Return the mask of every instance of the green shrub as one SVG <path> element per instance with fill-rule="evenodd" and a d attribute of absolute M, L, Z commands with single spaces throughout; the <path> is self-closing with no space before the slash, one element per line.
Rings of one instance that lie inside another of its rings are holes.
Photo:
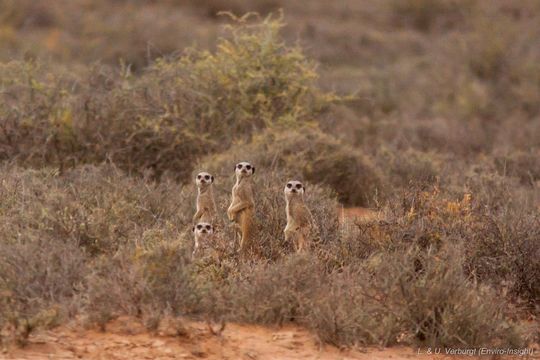
<path fill-rule="evenodd" d="M 281 20 L 269 17 L 261 22 L 250 24 L 239 21 L 229 28 L 229 37 L 220 39 L 215 53 L 192 49 L 182 56 L 158 60 L 140 76 L 133 77 L 128 67 L 121 68 L 121 76 L 111 74 L 96 65 L 80 78 L 69 76 L 67 71 L 26 63 L 12 63 L 0 66 L 0 114 L 5 119 L 0 132 L 0 142 L 6 145 L 0 148 L 0 159 L 15 159 L 21 163 L 37 166 L 52 165 L 63 168 L 83 163 L 94 163 L 109 160 L 130 173 L 142 173 L 149 169 L 156 178 L 167 172 L 185 181 L 197 157 L 228 148 L 234 141 L 250 139 L 252 134 L 274 124 L 298 125 L 304 123 L 332 101 L 333 97 L 320 91 L 316 85 L 317 76 L 314 63 L 304 57 L 300 48 L 287 46 L 280 38 Z"/>

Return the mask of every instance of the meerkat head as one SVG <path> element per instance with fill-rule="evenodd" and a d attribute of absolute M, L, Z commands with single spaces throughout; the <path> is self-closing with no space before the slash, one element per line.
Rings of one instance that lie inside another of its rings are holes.
<path fill-rule="evenodd" d="M 193 226 L 192 230 L 194 234 L 197 238 L 201 237 L 205 237 L 210 235 L 213 234 L 214 230 L 213 226 L 211 224 L 204 222 L 200 222 Z"/>
<path fill-rule="evenodd" d="M 287 199 L 289 199 L 293 197 L 298 196 L 302 197 L 304 195 L 305 191 L 305 187 L 302 183 L 302 182 L 295 180 L 290 180 L 292 181 L 288 181 L 284 189 L 284 192 Z"/>
<path fill-rule="evenodd" d="M 235 165 L 235 172 L 237 179 L 251 177 L 255 172 L 255 167 L 248 162 L 240 162 Z"/>
<path fill-rule="evenodd" d="M 210 174 L 206 172 L 200 172 L 196 177 L 196 184 L 198 188 L 205 188 L 210 185 L 214 182 L 214 177 Z"/>

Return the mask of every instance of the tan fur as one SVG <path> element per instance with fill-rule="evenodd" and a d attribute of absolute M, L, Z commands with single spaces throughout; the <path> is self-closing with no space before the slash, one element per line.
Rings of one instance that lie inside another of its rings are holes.
<path fill-rule="evenodd" d="M 240 238 L 240 252 L 245 255 L 251 246 L 252 233 L 254 213 L 254 196 L 252 178 L 252 173 L 245 173 L 237 168 L 235 171 L 237 180 L 232 189 L 232 198 L 231 203 L 227 211 L 228 219 L 236 224 L 235 226 L 237 234 Z M 247 163 L 239 163 L 242 164 L 249 164 Z"/>
<path fill-rule="evenodd" d="M 299 181 L 289 181 L 284 190 L 285 195 L 286 205 L 287 224 L 284 230 L 285 240 L 293 243 L 297 252 L 308 251 L 311 244 L 310 234 L 313 226 L 313 218 L 311 213 L 305 204 L 303 199 L 304 193 L 304 187 Z M 299 184 L 303 187 L 300 189 L 292 189 L 288 188 L 289 184 Z"/>
<path fill-rule="evenodd" d="M 199 257 L 203 255 L 209 249 L 213 248 L 214 238 L 214 230 L 211 224 L 204 222 L 200 222 L 193 226 L 194 241 L 193 252 L 192 254 L 193 258 Z"/>
<path fill-rule="evenodd" d="M 206 222 L 212 224 L 214 224 L 216 220 L 217 210 L 213 189 L 213 176 L 212 178 L 212 182 L 206 182 L 196 179 L 197 189 L 198 187 L 198 193 L 196 203 L 196 212 L 193 218 L 193 223 L 195 224 L 199 222 Z M 197 176 L 204 175 L 212 176 L 210 174 L 202 172 Z"/>

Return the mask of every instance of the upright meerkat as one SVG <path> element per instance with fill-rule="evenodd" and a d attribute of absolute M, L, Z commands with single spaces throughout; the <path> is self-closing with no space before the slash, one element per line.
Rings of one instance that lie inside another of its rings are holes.
<path fill-rule="evenodd" d="M 284 230 L 285 238 L 287 242 L 292 241 L 298 253 L 309 249 L 310 232 L 313 225 L 312 215 L 304 202 L 305 187 L 300 181 L 292 180 L 287 182 L 284 190 L 286 205 L 287 224 Z"/>
<path fill-rule="evenodd" d="M 253 224 L 254 208 L 254 198 L 252 177 L 255 172 L 255 167 L 248 162 L 239 162 L 235 167 L 236 182 L 232 189 L 232 197 L 231 204 L 227 211 L 228 219 L 236 224 L 236 232 L 240 237 L 240 252 L 245 254 L 251 242 L 251 233 Z"/>
<path fill-rule="evenodd" d="M 194 246 L 192 256 L 194 258 L 201 254 L 206 249 L 211 245 L 213 238 L 214 231 L 213 227 L 210 223 L 204 222 L 200 222 L 193 226 L 192 230 L 194 235 Z"/>
<path fill-rule="evenodd" d="M 196 212 L 193 218 L 193 223 L 204 222 L 213 223 L 217 213 L 217 209 L 214 197 L 213 188 L 214 177 L 210 174 L 206 172 L 200 172 L 196 177 L 196 183 L 198 190 L 196 205 Z"/>

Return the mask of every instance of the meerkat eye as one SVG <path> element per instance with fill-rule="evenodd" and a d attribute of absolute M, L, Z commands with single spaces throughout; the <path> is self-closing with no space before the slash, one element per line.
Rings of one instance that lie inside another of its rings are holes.
<path fill-rule="evenodd" d="M 302 185 L 300 184 L 296 184 L 296 188 L 299 189 L 303 188 L 302 187 Z"/>
<path fill-rule="evenodd" d="M 251 170 L 251 165 L 246 165 L 246 169 L 249 170 Z"/>
<path fill-rule="evenodd" d="M 198 224 L 200 225 L 197 225 L 197 229 L 200 230 L 202 229 L 202 225 Z"/>
<path fill-rule="evenodd" d="M 237 168 L 240 169 L 242 169 L 242 164 L 237 164 Z"/>
<path fill-rule="evenodd" d="M 210 180 L 210 176 L 209 175 L 205 175 L 204 178 L 206 180 Z"/>
<path fill-rule="evenodd" d="M 198 174 L 197 179 L 201 179 L 202 177 L 203 176 L 199 175 Z"/>
<path fill-rule="evenodd" d="M 292 188 L 292 184 L 291 183 L 287 183 L 286 187 L 287 185 L 287 188 L 291 189 L 289 188 Z"/>
<path fill-rule="evenodd" d="M 211 226 L 209 225 L 207 225 L 206 228 L 209 232 L 211 230 Z"/>

